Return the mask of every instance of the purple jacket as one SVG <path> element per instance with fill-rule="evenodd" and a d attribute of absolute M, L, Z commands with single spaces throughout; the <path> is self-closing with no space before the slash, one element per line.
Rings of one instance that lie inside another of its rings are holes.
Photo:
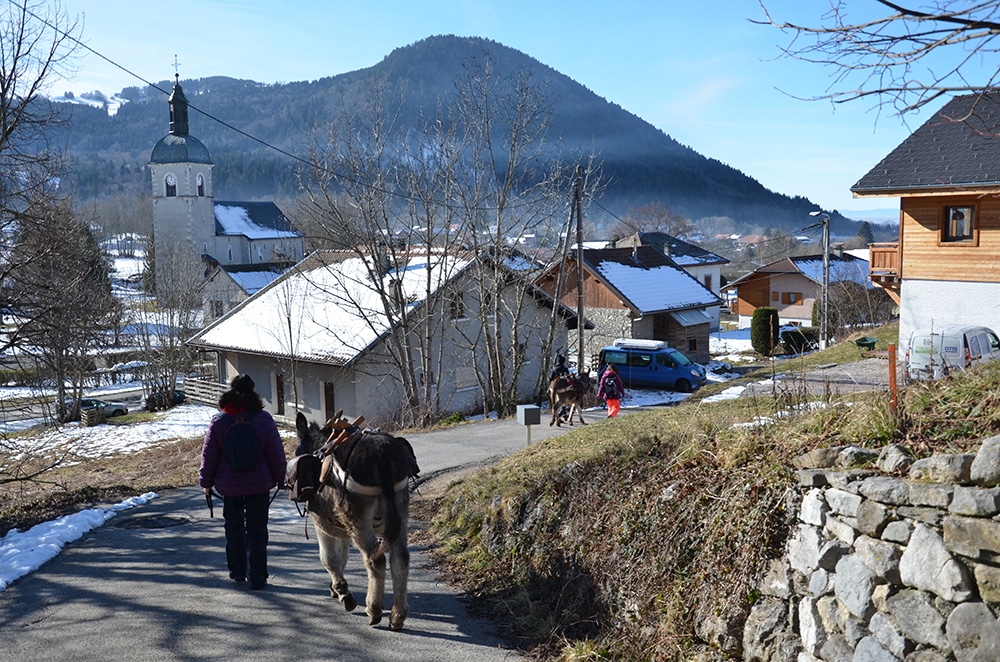
<path fill-rule="evenodd" d="M 204 488 L 214 487 L 222 496 L 245 496 L 264 493 L 276 486 L 284 483 L 286 464 L 285 450 L 274 421 L 268 411 L 260 411 L 253 415 L 251 423 L 262 446 L 261 460 L 255 469 L 244 472 L 237 472 L 231 469 L 226 456 L 224 445 L 228 424 L 221 413 L 214 416 L 209 426 L 203 445 L 199 481 L 200 486 Z M 246 419 L 246 413 L 234 416 L 239 419 Z"/>
<path fill-rule="evenodd" d="M 612 376 L 618 387 L 619 399 L 625 396 L 625 387 L 620 375 L 615 372 L 611 372 L 611 370 L 606 369 L 600 378 L 598 392 L 597 394 L 599 398 L 606 400 L 604 389 L 605 379 Z"/>

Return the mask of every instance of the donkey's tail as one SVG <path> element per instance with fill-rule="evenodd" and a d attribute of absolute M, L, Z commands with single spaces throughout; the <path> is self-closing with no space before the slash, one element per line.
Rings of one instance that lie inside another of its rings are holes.
<path fill-rule="evenodd" d="M 402 529 L 402 519 L 398 503 L 399 495 L 395 489 L 395 482 L 393 478 L 396 473 L 395 463 L 387 461 L 381 472 L 383 497 L 385 501 L 385 518 L 382 542 L 377 550 L 376 555 L 382 555 L 389 550 L 399 537 Z M 409 489 L 408 485 L 402 489 Z"/>

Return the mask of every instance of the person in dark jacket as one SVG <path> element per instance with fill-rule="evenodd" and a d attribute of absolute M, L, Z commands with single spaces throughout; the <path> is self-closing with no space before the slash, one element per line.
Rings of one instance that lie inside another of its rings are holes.
<path fill-rule="evenodd" d="M 273 418 L 263 407 L 263 401 L 255 391 L 254 380 L 248 375 L 239 375 L 231 380 L 230 389 L 223 393 L 219 401 L 220 414 L 213 417 L 204 440 L 199 478 L 199 483 L 209 497 L 213 488 L 223 497 L 227 563 L 231 579 L 239 583 L 245 582 L 249 576 L 251 590 L 265 588 L 268 576 L 267 561 L 269 490 L 284 483 L 286 464 L 285 451 Z M 246 471 L 236 471 L 231 467 L 225 450 L 226 434 L 233 421 L 249 421 L 255 432 L 260 456 L 255 467 Z"/>
<path fill-rule="evenodd" d="M 620 410 L 620 401 L 625 395 L 625 389 L 624 384 L 614 365 L 609 363 L 599 382 L 598 397 L 605 400 L 608 408 L 608 418 L 613 418 L 617 416 Z"/>

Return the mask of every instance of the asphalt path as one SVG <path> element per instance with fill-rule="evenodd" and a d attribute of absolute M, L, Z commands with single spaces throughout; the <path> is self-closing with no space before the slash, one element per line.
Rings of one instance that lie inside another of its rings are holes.
<path fill-rule="evenodd" d="M 211 519 L 201 489 L 194 487 L 166 491 L 145 505 L 126 511 L 67 547 L 54 559 L 0 593 L 0 660 L 50 659 L 55 660 L 323 660 L 420 661 L 514 660 L 522 657 L 500 640 L 490 622 L 471 616 L 461 595 L 440 579 L 423 545 L 411 543 L 409 615 L 402 633 L 387 629 L 392 590 L 387 584 L 386 613 L 381 625 L 370 628 L 364 608 L 366 577 L 358 552 L 352 549 L 346 578 L 360 606 L 350 614 L 328 595 L 329 577 L 320 565 L 312 524 L 307 525 L 282 492 L 272 505 L 270 518 L 269 569 L 272 576 L 266 590 L 254 591 L 230 581 L 225 566 L 221 503 Z M 409 435 L 424 476 L 447 476 L 452 470 L 488 464 L 525 447 L 528 430 L 514 420 L 474 423 L 442 431 Z M 532 442 L 566 432 L 566 428 L 551 428 L 545 422 L 531 428 Z"/>

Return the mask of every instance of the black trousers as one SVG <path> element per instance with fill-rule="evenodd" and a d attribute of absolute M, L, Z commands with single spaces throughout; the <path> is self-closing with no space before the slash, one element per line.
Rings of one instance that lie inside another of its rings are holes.
<path fill-rule="evenodd" d="M 225 524 L 227 563 L 231 578 L 239 580 L 249 577 L 252 583 L 262 581 L 268 577 L 267 560 L 269 492 L 261 494 L 235 497 L 224 497 L 224 505 L 223 512 Z"/>

